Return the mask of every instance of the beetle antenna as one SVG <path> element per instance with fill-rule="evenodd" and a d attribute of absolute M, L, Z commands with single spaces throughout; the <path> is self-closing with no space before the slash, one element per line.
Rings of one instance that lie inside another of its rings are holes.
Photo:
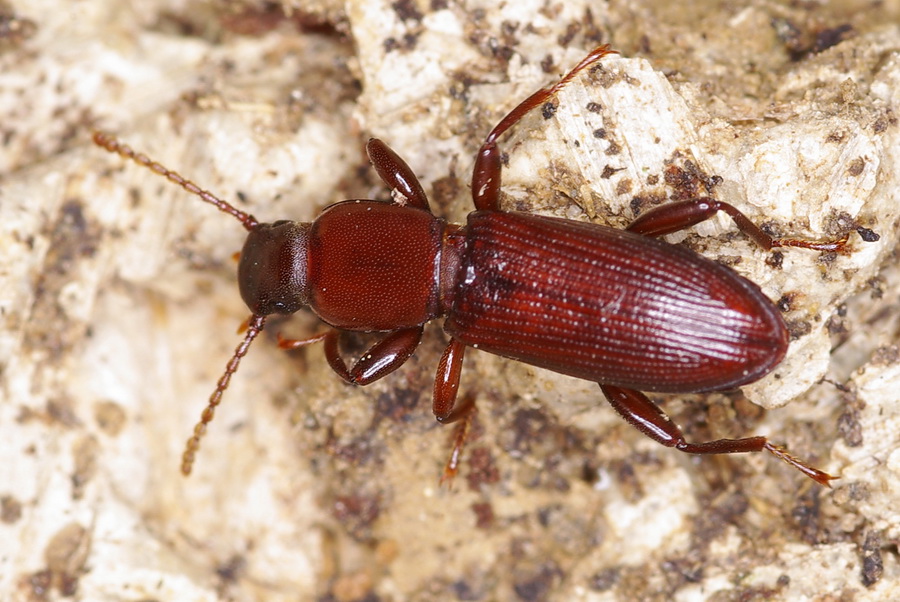
<path fill-rule="evenodd" d="M 94 143 L 112 153 L 117 154 L 138 164 L 162 176 L 220 210 L 238 219 L 249 232 L 255 229 L 259 223 L 257 219 L 250 214 L 242 211 L 208 191 L 201 188 L 188 179 L 156 162 L 145 155 L 137 152 L 111 135 L 95 130 L 92 136 Z"/>
<path fill-rule="evenodd" d="M 246 354 L 251 343 L 262 330 L 266 321 L 266 316 L 252 314 L 246 324 L 246 333 L 244 339 L 236 348 L 234 352 L 208 401 L 207 407 L 203 410 L 200 420 L 194 428 L 193 434 L 188 440 L 183 453 L 181 471 L 186 476 L 190 475 L 196 454 L 199 448 L 201 438 L 205 435 L 209 423 L 214 419 L 215 409 L 221 401 L 224 392 L 229 385 L 232 376 L 237 371 L 241 360 Z"/>

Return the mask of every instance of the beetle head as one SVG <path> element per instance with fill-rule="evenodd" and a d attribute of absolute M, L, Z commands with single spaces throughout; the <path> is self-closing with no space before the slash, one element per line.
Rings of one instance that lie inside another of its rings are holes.
<path fill-rule="evenodd" d="M 254 315 L 289 314 L 308 304 L 309 292 L 307 273 L 308 235 L 310 224 L 283 220 L 270 223 L 259 224 L 250 231 L 240 255 L 238 278 L 240 294 Z"/>

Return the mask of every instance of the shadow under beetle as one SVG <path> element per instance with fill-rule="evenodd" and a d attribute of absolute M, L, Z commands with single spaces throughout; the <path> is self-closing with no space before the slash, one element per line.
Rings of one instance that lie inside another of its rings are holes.
<path fill-rule="evenodd" d="M 349 200 L 330 205 L 312 224 L 284 220 L 264 224 L 106 134 L 95 132 L 95 144 L 151 169 L 240 221 L 249 232 L 239 259 L 238 279 L 241 296 L 251 311 L 244 336 L 227 365 L 183 453 L 182 472 L 189 475 L 201 439 L 238 365 L 270 314 L 290 314 L 308 305 L 332 329 L 303 340 L 278 339 L 280 348 L 291 349 L 322 341 L 329 366 L 349 384 L 364 385 L 386 376 L 404 364 L 419 345 L 425 323 L 441 317 L 451 339 L 438 364 L 433 397 L 433 413 L 442 424 L 472 418 L 473 395 L 456 404 L 464 351 L 468 346 L 597 383 L 612 406 L 624 419 L 658 443 L 689 453 L 712 454 L 768 451 L 825 486 L 833 477 L 792 456 L 761 436 L 689 444 L 677 426 L 642 392 L 693 393 L 731 389 L 760 379 L 781 362 L 788 347 L 789 334 L 777 308 L 756 285 L 729 269 L 687 249 L 655 239 L 706 220 L 724 210 L 742 231 L 765 249 L 788 245 L 823 251 L 842 251 L 848 238 L 827 242 L 771 238 L 732 205 L 706 197 L 665 204 L 643 213 L 626 230 L 500 209 L 501 160 L 497 139 L 527 113 L 552 97 L 580 72 L 614 51 L 603 45 L 594 50 L 556 84 L 532 94 L 503 118 L 490 132 L 476 157 L 471 187 L 475 209 L 463 227 L 434 216 L 422 187 L 409 166 L 381 140 L 370 139 L 365 149 L 379 176 L 392 190 L 395 201 Z M 339 353 L 339 339 L 346 331 L 385 332 L 350 368 Z M 454 475 L 465 436 L 462 429 L 444 476 Z"/>

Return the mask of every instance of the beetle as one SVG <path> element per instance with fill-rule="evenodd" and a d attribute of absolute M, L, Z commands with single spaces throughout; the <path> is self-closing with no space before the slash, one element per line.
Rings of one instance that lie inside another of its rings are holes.
<path fill-rule="evenodd" d="M 692 443 L 645 393 L 696 393 L 732 389 L 761 379 L 783 360 L 790 336 L 779 311 L 758 286 L 728 268 L 683 247 L 662 242 L 658 237 L 693 226 L 724 210 L 740 230 L 765 249 L 788 246 L 824 251 L 843 251 L 848 237 L 825 242 L 770 237 L 731 204 L 707 196 L 663 204 L 641 214 L 625 229 L 500 209 L 501 161 L 498 139 L 527 113 L 551 99 L 578 74 L 614 51 L 607 44 L 596 48 L 554 85 L 535 92 L 512 110 L 490 131 L 476 157 L 471 186 L 474 208 L 464 225 L 451 224 L 432 213 L 426 194 L 410 166 L 382 141 L 370 138 L 365 149 L 378 175 L 391 190 L 394 201 L 348 200 L 329 206 L 310 224 L 281 220 L 265 224 L 105 133 L 94 132 L 94 143 L 148 168 L 237 219 L 249 233 L 240 255 L 238 270 L 239 293 L 251 312 L 244 337 L 231 357 L 184 449 L 181 470 L 189 475 L 202 438 L 240 362 L 270 314 L 290 314 L 308 306 L 330 329 L 302 340 L 279 339 L 279 347 L 289 350 L 322 341 L 328 365 L 346 382 L 363 386 L 386 376 L 408 361 L 420 342 L 426 322 L 442 318 L 450 340 L 438 363 L 433 394 L 433 413 L 441 424 L 471 419 L 474 396 L 456 402 L 464 353 L 468 346 L 598 384 L 612 407 L 627 421 L 656 442 L 696 455 L 768 451 L 825 486 L 835 477 L 813 467 L 760 436 Z M 339 353 L 340 338 L 353 331 L 383 333 L 350 367 Z M 444 476 L 453 476 L 465 434 L 459 436 Z"/>

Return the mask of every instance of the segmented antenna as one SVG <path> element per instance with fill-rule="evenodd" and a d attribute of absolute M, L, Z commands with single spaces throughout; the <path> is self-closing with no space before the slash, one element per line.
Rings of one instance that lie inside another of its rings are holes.
<path fill-rule="evenodd" d="M 225 213 L 229 214 L 239 220 L 248 231 L 252 230 L 257 227 L 259 222 L 252 215 L 240 210 L 206 190 L 202 189 L 191 181 L 177 173 L 152 160 L 144 154 L 138 153 L 126 144 L 122 143 L 114 136 L 96 130 L 93 134 L 94 143 L 110 152 L 117 154 L 157 173 Z"/>
<path fill-rule="evenodd" d="M 251 214 L 242 211 L 171 170 L 143 154 L 137 152 L 111 135 L 96 130 L 93 134 L 94 143 L 110 152 L 117 154 L 155 172 L 223 212 L 235 217 L 250 232 L 260 224 Z M 265 326 L 265 316 L 252 314 L 246 322 L 246 334 L 234 352 L 208 401 L 199 421 L 194 428 L 193 434 L 187 441 L 182 457 L 181 471 L 186 477 L 190 474 L 201 440 L 215 414 L 215 409 L 219 404 L 233 374 L 237 371 L 241 360 L 246 354 L 252 342 Z"/>
<path fill-rule="evenodd" d="M 237 370 L 241 360 L 246 354 L 251 343 L 263 329 L 266 317 L 254 314 L 248 319 L 245 337 L 235 350 L 216 386 L 208 401 L 207 406 L 202 413 L 200 420 L 194 428 L 194 433 L 187 441 L 182 458 L 181 472 L 186 476 L 190 475 L 196 454 L 199 448 L 201 438 L 205 435 L 208 425 L 214 417 L 215 409 L 221 401 L 223 394 L 230 382 L 231 377 Z"/>

